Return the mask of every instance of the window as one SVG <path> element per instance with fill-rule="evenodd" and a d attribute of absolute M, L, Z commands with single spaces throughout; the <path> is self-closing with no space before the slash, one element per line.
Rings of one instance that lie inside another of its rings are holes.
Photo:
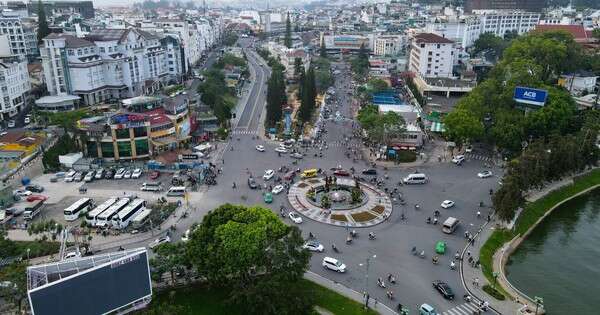
<path fill-rule="evenodd" d="M 105 48 L 104 47 L 100 47 L 99 49 L 101 53 L 104 53 L 105 52 Z"/>
<path fill-rule="evenodd" d="M 142 137 L 147 136 L 147 131 L 146 127 L 135 127 L 133 131 L 134 131 L 134 137 Z"/>
<path fill-rule="evenodd" d="M 136 155 L 145 155 L 149 154 L 149 149 L 148 140 L 146 139 L 135 140 Z"/>
<path fill-rule="evenodd" d="M 117 129 L 115 130 L 116 138 L 119 139 L 129 139 L 130 137 L 129 133 L 129 129 Z"/>
<path fill-rule="evenodd" d="M 129 141 L 119 141 L 121 142 L 117 142 L 117 145 L 120 158 L 121 157 L 131 157 L 132 155 L 131 142 Z"/>
<path fill-rule="evenodd" d="M 93 157 L 98 157 L 97 146 L 97 142 L 92 140 L 87 142 L 87 152 L 88 156 Z"/>
<path fill-rule="evenodd" d="M 101 145 L 102 156 L 106 158 L 110 158 L 114 157 L 114 150 L 113 143 L 111 142 L 102 142 Z"/>

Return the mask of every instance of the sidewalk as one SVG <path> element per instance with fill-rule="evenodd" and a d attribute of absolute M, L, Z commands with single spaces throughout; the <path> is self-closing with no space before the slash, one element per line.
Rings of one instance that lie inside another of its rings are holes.
<path fill-rule="evenodd" d="M 346 287 L 341 284 L 325 278 L 315 273 L 309 271 L 304 274 L 304 278 L 314 282 L 322 286 L 332 290 L 338 293 L 359 303 L 364 304 L 365 300 L 363 294 Z M 373 307 L 375 300 L 370 298 L 369 306 L 380 314 L 385 315 L 397 315 L 397 313 L 382 303 L 378 303 L 376 307 Z"/>
<path fill-rule="evenodd" d="M 466 290 L 479 301 L 487 301 L 492 309 L 501 314 L 516 314 L 518 309 L 522 307 L 522 305 L 514 301 L 513 302 L 509 296 L 505 301 L 500 301 L 485 293 L 482 288 L 486 284 L 490 284 L 485 277 L 480 267 L 475 268 L 470 266 L 467 260 L 469 253 L 478 260 L 480 248 L 483 244 L 490 236 L 494 232 L 495 221 L 487 222 L 482 226 L 480 231 L 475 238 L 475 245 L 469 245 L 465 247 L 462 253 L 463 260 L 460 264 L 461 279 Z M 478 284 L 474 283 L 474 279 L 478 279 Z M 499 277 L 497 281 L 501 281 Z"/>

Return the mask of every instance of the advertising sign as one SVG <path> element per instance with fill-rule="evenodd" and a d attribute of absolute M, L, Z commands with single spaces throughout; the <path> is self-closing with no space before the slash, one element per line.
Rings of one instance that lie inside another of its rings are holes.
<path fill-rule="evenodd" d="M 516 87 L 513 98 L 516 102 L 526 104 L 540 106 L 544 106 L 547 98 L 548 92 L 545 90 L 523 87 Z"/>

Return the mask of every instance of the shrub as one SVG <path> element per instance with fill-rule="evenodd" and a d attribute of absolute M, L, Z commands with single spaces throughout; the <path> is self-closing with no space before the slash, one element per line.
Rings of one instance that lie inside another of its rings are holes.
<path fill-rule="evenodd" d="M 505 300 L 505 296 L 493 287 L 487 284 L 485 284 L 482 288 L 484 292 L 485 292 L 498 300 L 502 301 Z"/>
<path fill-rule="evenodd" d="M 416 161 L 416 154 L 414 151 L 404 150 L 399 150 L 397 151 L 396 152 L 397 156 L 397 160 L 402 163 L 405 163 L 412 162 Z"/>

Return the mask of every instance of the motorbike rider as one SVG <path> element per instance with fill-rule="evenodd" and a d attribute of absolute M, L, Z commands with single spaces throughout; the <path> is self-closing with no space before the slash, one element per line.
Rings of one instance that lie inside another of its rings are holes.
<path fill-rule="evenodd" d="M 427 217 L 426 222 L 427 224 L 431 224 L 431 217 Z"/>
<path fill-rule="evenodd" d="M 332 244 L 331 247 L 332 245 L 332 250 L 336 252 L 338 251 L 338 250 L 335 244 L 333 242 Z"/>
<path fill-rule="evenodd" d="M 370 232 L 369 234 L 369 238 L 371 239 L 375 239 L 376 237 L 375 233 L 374 232 Z"/>
<path fill-rule="evenodd" d="M 233 182 L 232 187 L 234 190 L 236 188 L 236 184 L 237 183 Z"/>
<path fill-rule="evenodd" d="M 453 259 L 450 264 L 450 268 L 451 270 L 455 270 L 456 266 L 455 262 L 454 261 Z"/>

